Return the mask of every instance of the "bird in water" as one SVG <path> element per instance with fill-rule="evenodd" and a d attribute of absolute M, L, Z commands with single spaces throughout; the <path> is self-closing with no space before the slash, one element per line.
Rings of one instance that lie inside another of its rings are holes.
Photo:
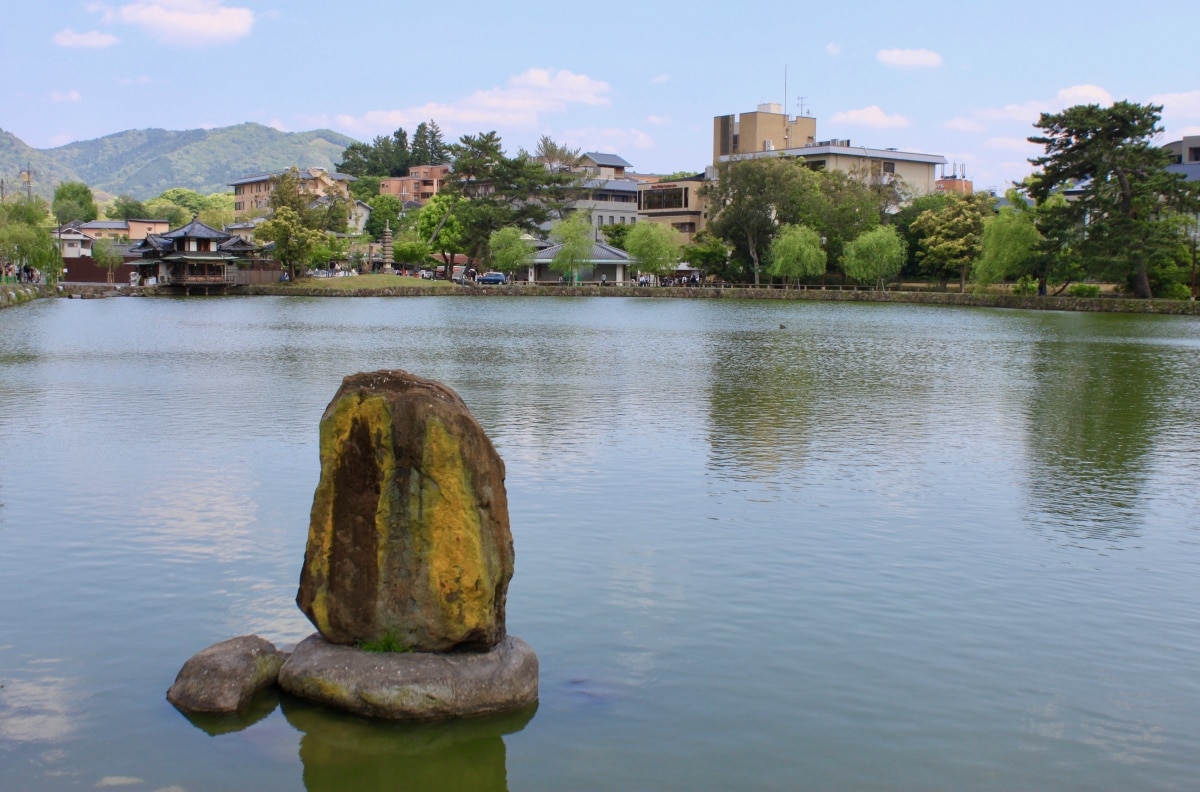
<path fill-rule="evenodd" d="M 779 329 L 787 329 L 786 325 L 781 323 L 779 326 Z"/>

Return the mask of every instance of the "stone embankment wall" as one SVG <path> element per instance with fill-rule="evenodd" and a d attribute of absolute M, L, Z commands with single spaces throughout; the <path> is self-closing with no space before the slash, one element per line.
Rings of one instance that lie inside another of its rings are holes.
<path fill-rule="evenodd" d="M 53 292 L 52 288 L 42 285 L 20 284 L 0 284 L 0 308 L 5 308 L 25 303 L 41 297 L 50 296 Z"/>
<path fill-rule="evenodd" d="M 413 296 L 428 297 L 451 296 L 487 297 L 504 296 L 580 296 L 664 298 L 793 300 L 919 304 L 1069 311 L 1200 315 L 1200 302 L 1168 300 L 1144 300 L 1104 297 L 1098 298 L 1021 296 L 1002 294 L 961 294 L 957 293 L 818 289 L 760 289 L 741 287 L 672 287 L 523 285 L 491 287 L 467 287 L 453 291 L 415 287 L 334 291 L 318 288 L 309 289 L 268 285 L 239 287 L 233 293 L 268 295 L 369 297 L 388 296 Z"/>

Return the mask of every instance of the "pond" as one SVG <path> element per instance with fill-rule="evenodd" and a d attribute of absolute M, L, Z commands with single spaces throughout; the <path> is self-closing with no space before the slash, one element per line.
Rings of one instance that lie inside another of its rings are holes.
<path fill-rule="evenodd" d="M 513 789 L 1191 789 L 1200 774 L 1200 495 L 1199 320 L 1187 318 L 777 301 L 441 297 L 404 299 L 264 298 L 49 300 L 0 312 L 0 771 L 5 789 Z M 531 644 L 541 659 L 541 700 L 536 712 L 448 724 L 379 724 L 268 694 L 238 719 L 186 719 L 163 696 L 187 657 L 216 641 L 252 632 L 289 646 L 313 631 L 294 603 L 318 468 L 317 421 L 345 374 L 398 367 L 446 382 L 461 394 L 504 457 L 517 561 L 508 601 L 508 630 Z"/>

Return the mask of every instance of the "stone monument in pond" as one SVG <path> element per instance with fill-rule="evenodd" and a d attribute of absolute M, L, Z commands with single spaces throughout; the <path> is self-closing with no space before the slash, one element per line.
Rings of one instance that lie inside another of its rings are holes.
<path fill-rule="evenodd" d="M 389 718 L 432 718 L 470 716 L 516 709 L 536 702 L 538 693 L 538 661 L 530 646 L 505 632 L 505 601 L 514 562 L 502 460 L 459 396 L 443 384 L 395 369 L 347 376 L 322 417 L 320 431 L 321 475 L 314 498 L 297 603 L 319 632 L 299 643 L 278 672 L 278 686 L 297 696 L 367 716 Z M 167 693 L 183 709 L 200 709 Z"/>

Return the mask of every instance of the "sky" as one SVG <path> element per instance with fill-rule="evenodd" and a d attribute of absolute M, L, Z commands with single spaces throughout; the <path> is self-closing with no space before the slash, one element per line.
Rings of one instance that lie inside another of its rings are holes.
<path fill-rule="evenodd" d="M 768 0 L 746 3 L 662 0 L 638 3 L 454 2 L 287 0 L 0 1 L 6 67 L 0 75 L 0 127 L 39 149 L 138 128 L 195 129 L 256 122 L 290 132 L 329 128 L 363 141 L 433 119 L 448 139 L 495 129 L 509 153 L 534 148 L 541 134 L 573 148 L 619 154 L 643 174 L 702 169 L 712 161 L 712 117 L 752 111 L 762 102 L 780 103 L 788 113 L 816 116 L 818 139 L 850 138 L 852 145 L 941 154 L 979 187 L 1002 189 L 1032 171 L 1027 159 L 1042 152 L 1026 140 L 1039 116 L 1075 104 L 1126 100 L 1164 105 L 1162 143 L 1200 132 L 1200 58 L 1187 31 L 1194 26 L 1194 7 L 1179 0 L 1140 5 L 1106 0 L 992 3 L 933 0 L 798 3 Z"/>

